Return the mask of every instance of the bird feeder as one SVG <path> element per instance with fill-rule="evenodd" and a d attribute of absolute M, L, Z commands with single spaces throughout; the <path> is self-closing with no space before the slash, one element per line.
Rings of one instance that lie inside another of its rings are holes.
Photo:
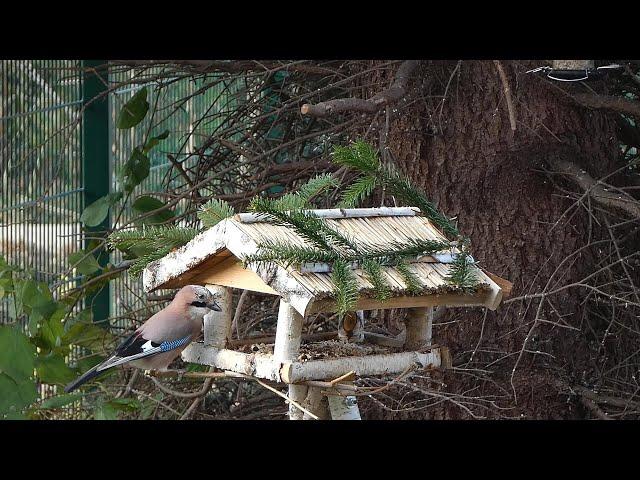
<path fill-rule="evenodd" d="M 434 306 L 497 308 L 510 283 L 475 266 L 471 266 L 479 282 L 471 294 L 449 284 L 446 278 L 456 253 L 449 251 L 417 258 L 407 265 L 421 283 L 422 291 L 419 295 L 411 294 L 396 267 L 381 267 L 392 294 L 386 301 L 376 300 L 372 294 L 373 287 L 357 264 L 352 267 L 358 283 L 357 310 L 407 308 L 406 335 L 403 340 L 365 333 L 365 343 L 377 344 L 378 350 L 371 354 L 316 359 L 299 356 L 304 319 L 314 313 L 336 311 L 330 267 L 324 264 L 291 265 L 286 268 L 276 263 L 249 264 L 244 268 L 242 259 L 258 252 L 260 244 L 270 241 L 302 246 L 308 245 L 293 229 L 252 213 L 242 213 L 226 219 L 196 237 L 186 245 L 147 266 L 143 276 L 144 290 L 148 292 L 162 288 L 178 288 L 188 284 L 204 285 L 218 295 L 222 311 L 209 313 L 204 320 L 204 342 L 193 342 L 182 354 L 183 360 L 257 378 L 288 384 L 289 415 L 292 420 L 308 417 L 294 402 L 318 418 L 357 419 L 359 415 L 356 399 L 335 388 L 336 395 L 327 395 L 326 383 L 340 378 L 351 372 L 358 376 L 368 376 L 398 374 L 417 365 L 423 368 L 450 367 L 450 356 L 447 347 L 432 345 L 432 319 Z M 384 248 L 414 239 L 429 240 L 447 240 L 428 219 L 414 207 L 310 210 L 314 215 L 325 219 L 330 227 L 362 244 Z M 272 352 L 241 352 L 231 339 L 232 311 L 232 287 L 281 297 Z"/>
<path fill-rule="evenodd" d="M 543 66 L 527 71 L 527 73 L 543 73 L 548 78 L 555 81 L 568 82 L 578 82 L 590 80 L 601 79 L 606 73 L 620 71 L 623 67 L 617 64 L 612 64 L 596 66 L 594 60 L 551 60 L 551 66 Z"/>

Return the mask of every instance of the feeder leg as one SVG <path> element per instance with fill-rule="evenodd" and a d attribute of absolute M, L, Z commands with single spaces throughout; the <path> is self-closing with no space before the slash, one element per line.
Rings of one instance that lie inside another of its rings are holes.
<path fill-rule="evenodd" d="M 327 397 L 332 420 L 361 420 L 359 409 L 357 403 L 357 397 L 353 396 L 343 396 L 331 395 Z"/>
<path fill-rule="evenodd" d="M 409 308 L 407 319 L 405 321 L 406 331 L 405 350 L 417 350 L 425 346 L 430 346 L 432 342 L 432 333 L 433 307 Z"/>
<path fill-rule="evenodd" d="M 303 385 L 296 385 L 290 384 L 288 388 L 288 396 L 299 404 L 304 406 L 304 402 L 307 392 L 307 386 Z M 289 420 L 303 420 L 304 412 L 292 404 L 289 404 Z"/>
<path fill-rule="evenodd" d="M 215 285 L 206 285 L 207 289 L 216 295 L 217 301 L 221 308 L 221 311 L 212 311 L 204 316 L 204 344 L 224 349 L 231 334 L 232 313 L 232 293 L 231 288 Z"/>
<path fill-rule="evenodd" d="M 313 413 L 322 420 L 330 419 L 330 413 L 328 409 L 327 397 L 322 394 L 322 389 L 318 387 L 308 386 L 307 395 L 303 404 L 306 409 Z M 310 420 L 313 418 L 305 413 L 303 416 L 303 420 Z"/>
<path fill-rule="evenodd" d="M 281 299 L 280 301 L 273 357 L 275 361 L 281 363 L 295 361 L 297 358 L 301 341 L 302 328 L 304 319 L 290 304 Z M 289 390 L 288 394 L 290 398 L 298 403 L 304 402 L 307 392 L 307 387 L 302 385 L 289 385 Z M 291 404 L 289 406 L 289 418 L 292 420 L 300 420 L 303 416 L 303 412 Z"/>

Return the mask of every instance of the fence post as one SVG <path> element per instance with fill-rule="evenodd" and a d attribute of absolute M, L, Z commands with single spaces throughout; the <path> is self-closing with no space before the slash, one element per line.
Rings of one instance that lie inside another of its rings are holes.
<path fill-rule="evenodd" d="M 106 67 L 107 60 L 83 60 L 83 71 L 82 94 L 83 102 L 82 137 L 82 166 L 84 191 L 83 208 L 109 193 L 110 187 L 109 154 L 109 108 L 107 91 L 108 87 L 107 81 L 108 75 Z M 108 282 L 103 288 L 87 297 L 86 301 L 91 307 L 94 322 L 107 319 L 110 314 L 110 286 Z M 110 228 L 110 215 L 101 224 L 95 227 L 84 226 L 84 233 L 89 236 L 97 237 L 102 235 Z M 98 257 L 98 261 L 101 266 L 106 266 L 109 259 L 108 251 L 100 250 Z M 84 243 L 85 248 L 89 247 L 90 241 L 85 238 Z"/>

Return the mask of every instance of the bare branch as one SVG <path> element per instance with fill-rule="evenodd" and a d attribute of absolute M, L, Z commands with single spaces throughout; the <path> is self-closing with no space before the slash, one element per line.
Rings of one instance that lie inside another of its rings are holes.
<path fill-rule="evenodd" d="M 590 94 L 576 94 L 571 97 L 582 105 L 591 108 L 609 110 L 628 115 L 640 118 L 640 102 L 626 99 L 622 97 Z"/>
<path fill-rule="evenodd" d="M 304 104 L 301 108 L 301 114 L 317 117 L 324 117 L 331 114 L 345 112 L 349 111 L 367 113 L 374 113 L 388 105 L 399 101 L 406 93 L 406 89 L 410 76 L 419 64 L 419 61 L 413 60 L 407 60 L 402 63 L 398 69 L 394 82 L 391 87 L 379 93 L 373 97 L 367 100 L 354 98 L 344 98 L 331 100 L 319 103 L 314 105 L 310 104 Z"/>
<path fill-rule="evenodd" d="M 560 173 L 567 175 L 573 181 L 580 186 L 583 190 L 588 191 L 593 200 L 603 206 L 612 207 L 625 211 L 635 219 L 640 218 L 640 203 L 635 199 L 629 195 L 620 191 L 616 192 L 609 191 L 602 183 L 592 178 L 586 171 L 575 164 L 566 160 L 558 158 L 549 159 L 549 162 L 554 169 Z"/>

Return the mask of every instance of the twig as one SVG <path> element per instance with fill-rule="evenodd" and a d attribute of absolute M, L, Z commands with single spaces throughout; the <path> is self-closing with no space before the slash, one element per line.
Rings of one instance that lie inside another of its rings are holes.
<path fill-rule="evenodd" d="M 237 374 L 244 378 L 248 378 L 254 380 L 259 384 L 265 388 L 271 391 L 277 395 L 281 397 L 312 418 L 316 420 L 320 420 L 317 416 L 300 405 L 300 404 L 293 400 L 285 394 L 270 386 L 258 379 L 253 377 L 245 376 L 247 375 Z"/>
<path fill-rule="evenodd" d="M 505 73 L 500 61 L 494 59 L 494 63 L 496 67 L 502 83 L 506 99 L 509 117 L 512 132 L 516 130 L 516 124 L 515 113 L 512 101 L 511 91 L 508 80 Z"/>
<path fill-rule="evenodd" d="M 338 383 L 342 381 L 348 380 L 352 380 L 355 376 L 355 371 L 351 371 L 329 382 L 330 387 L 334 386 Z"/>

